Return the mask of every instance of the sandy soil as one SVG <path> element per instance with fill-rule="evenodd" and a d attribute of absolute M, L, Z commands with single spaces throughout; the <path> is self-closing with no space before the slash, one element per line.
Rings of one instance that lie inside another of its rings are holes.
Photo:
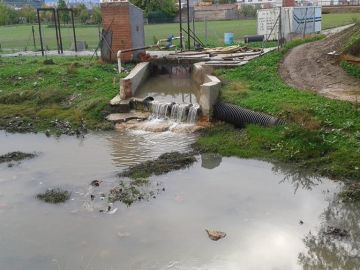
<path fill-rule="evenodd" d="M 360 101 L 360 80 L 347 74 L 339 65 L 338 57 L 327 54 L 334 51 L 338 52 L 342 43 L 349 34 L 349 29 L 342 32 L 328 37 L 324 40 L 311 43 L 304 44 L 294 48 L 284 58 L 280 65 L 280 73 L 283 79 L 290 85 L 299 89 L 316 91 L 320 94 L 330 98 L 353 101 Z"/>

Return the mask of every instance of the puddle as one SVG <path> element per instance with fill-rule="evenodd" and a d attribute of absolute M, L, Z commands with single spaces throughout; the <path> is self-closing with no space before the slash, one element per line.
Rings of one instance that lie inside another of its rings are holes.
<path fill-rule="evenodd" d="M 85 199 L 81 194 L 87 193 L 91 180 L 102 179 L 104 188 L 109 188 L 118 183 L 117 173 L 128 166 L 144 160 L 153 159 L 163 153 L 171 151 L 186 151 L 196 138 L 194 134 L 154 133 L 139 131 L 89 134 L 82 140 L 72 137 L 63 136 L 59 139 L 42 135 L 0 133 L 0 154 L 12 151 L 39 152 L 39 156 L 10 168 L 4 164 L 0 166 L 0 269 L 22 270 L 109 269 L 190 269 L 228 269 L 355 269 L 360 261 L 359 255 L 360 231 L 358 219 L 360 211 L 358 206 L 337 204 L 333 195 L 341 189 L 341 185 L 325 179 L 312 179 L 310 184 L 291 177 L 291 171 L 287 169 L 285 174 L 277 167 L 265 162 L 232 158 L 224 158 L 211 154 L 197 156 L 198 162 L 190 168 L 151 178 L 151 181 L 159 182 L 166 189 L 154 199 L 138 202 L 129 207 L 119 203 L 113 204 L 118 210 L 112 215 L 86 210 Z M 67 187 L 72 193 L 72 200 L 60 205 L 50 205 L 34 199 L 35 194 L 53 186 Z M 350 231 L 350 239 L 330 239 L 319 233 L 329 223 L 334 226 L 342 226 Z M 226 237 L 216 242 L 209 239 L 205 229 L 219 230 L 226 233 Z"/>
<path fill-rule="evenodd" d="M 148 96 L 152 96 L 156 101 L 161 102 L 189 103 L 197 103 L 197 98 L 195 94 L 197 86 L 195 82 L 190 78 L 183 78 L 171 77 L 167 74 L 165 75 L 159 75 L 151 77 L 141 85 L 136 94 L 140 98 L 144 98 Z"/>

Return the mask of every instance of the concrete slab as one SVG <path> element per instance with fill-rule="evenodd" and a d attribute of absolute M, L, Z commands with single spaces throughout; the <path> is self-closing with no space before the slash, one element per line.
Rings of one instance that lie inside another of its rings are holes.
<path fill-rule="evenodd" d="M 149 112 L 145 112 L 131 111 L 133 112 L 125 113 L 117 113 L 109 114 L 106 118 L 106 120 L 117 123 L 126 122 L 130 120 L 146 120 L 150 115 L 150 113 Z"/>

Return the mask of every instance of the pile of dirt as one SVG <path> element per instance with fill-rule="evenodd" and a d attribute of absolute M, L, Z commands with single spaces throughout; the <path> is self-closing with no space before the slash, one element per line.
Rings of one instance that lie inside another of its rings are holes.
<path fill-rule="evenodd" d="M 344 30 L 338 33 L 331 35 L 322 43 L 322 47 L 327 50 L 329 50 L 337 55 L 350 54 L 354 56 L 360 56 L 360 24 L 355 24 L 355 25 Z"/>
<path fill-rule="evenodd" d="M 339 65 L 340 60 L 339 56 L 346 54 L 358 45 L 353 35 L 360 34 L 360 25 L 355 25 L 347 29 L 338 33 L 329 36 L 323 40 L 304 44 L 296 47 L 289 51 L 283 60 L 280 64 L 280 72 L 281 76 L 289 85 L 298 89 L 315 91 L 324 96 L 331 98 L 356 102 L 360 99 L 360 84 L 359 80 L 345 72 Z"/>

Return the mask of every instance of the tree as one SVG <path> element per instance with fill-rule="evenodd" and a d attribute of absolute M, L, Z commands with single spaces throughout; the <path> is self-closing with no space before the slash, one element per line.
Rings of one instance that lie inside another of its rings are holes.
<path fill-rule="evenodd" d="M 62 11 L 61 13 L 60 11 L 60 20 L 65 24 L 69 23 L 70 18 L 69 14 L 70 13 L 66 11 Z M 67 6 L 65 0 L 58 0 L 58 7 L 59 9 L 66 8 L 67 8 Z"/>
<path fill-rule="evenodd" d="M 16 10 L 4 4 L 0 3 L 0 25 L 5 25 L 14 24 L 18 22 L 18 15 Z"/>
<path fill-rule="evenodd" d="M 83 11 L 82 9 L 79 15 L 80 19 L 80 20 L 82 23 L 86 23 L 86 22 L 89 18 L 89 16 L 90 18 L 89 13 L 87 9 L 83 9 Z"/>
<path fill-rule="evenodd" d="M 22 7 L 20 11 L 20 16 L 24 18 L 26 18 L 25 19 L 27 23 L 31 23 L 35 22 L 36 18 L 36 13 L 35 9 L 31 6 L 30 5 L 26 5 Z"/>
<path fill-rule="evenodd" d="M 92 12 L 93 19 L 96 24 L 100 24 L 102 22 L 102 18 L 101 11 L 99 7 L 93 7 Z"/>
<path fill-rule="evenodd" d="M 165 14 L 169 16 L 173 16 L 175 15 L 177 10 L 176 5 L 176 0 L 131 0 L 132 3 L 137 6 L 144 10 L 146 16 L 150 13 L 156 11 L 160 11 Z"/>

